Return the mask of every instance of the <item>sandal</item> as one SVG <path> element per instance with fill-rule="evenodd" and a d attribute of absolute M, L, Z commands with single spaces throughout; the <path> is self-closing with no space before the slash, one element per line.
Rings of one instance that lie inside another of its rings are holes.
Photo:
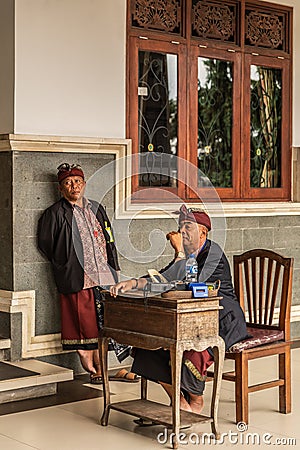
<path fill-rule="evenodd" d="M 109 380 L 112 381 L 118 381 L 122 382 L 135 383 L 140 381 L 141 377 L 138 375 L 131 372 L 126 371 L 125 369 L 121 369 L 114 375 L 109 376 Z"/>
<path fill-rule="evenodd" d="M 141 418 L 132 420 L 134 423 L 141 427 L 147 427 L 152 426 L 159 425 L 158 423 L 153 421 L 149 419 L 146 419 L 141 417 Z M 192 425 L 190 424 L 181 424 L 180 427 L 181 430 L 191 428 Z M 172 429 L 172 425 L 168 425 L 167 427 L 168 429 Z"/>
<path fill-rule="evenodd" d="M 90 383 L 95 385 L 99 385 L 103 383 L 102 376 L 103 375 L 95 374 L 90 374 Z"/>
<path fill-rule="evenodd" d="M 141 418 L 133 420 L 133 422 L 141 427 L 147 427 L 156 425 L 158 424 L 148 419 L 142 418 L 141 416 Z"/>

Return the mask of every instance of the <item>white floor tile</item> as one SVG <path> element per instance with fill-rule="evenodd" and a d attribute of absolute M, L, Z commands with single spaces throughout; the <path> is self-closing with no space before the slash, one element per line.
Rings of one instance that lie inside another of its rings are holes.
<path fill-rule="evenodd" d="M 33 450 L 37 448 L 35 447 L 29 446 L 21 442 L 19 442 L 6 436 L 3 436 L 1 433 L 0 435 L 0 448 L 4 450 Z"/>
<path fill-rule="evenodd" d="M 133 421 L 134 417 L 111 410 L 108 427 L 100 426 L 100 419 L 103 409 L 103 398 L 93 399 L 8 415 L 0 417 L 0 448 L 4 450 L 97 450 L 101 449 L 118 450 L 150 450 L 170 448 L 169 440 L 163 445 L 156 440 L 159 434 L 162 442 L 164 437 L 164 427 L 156 426 L 145 428 L 138 427 Z M 210 434 L 211 430 L 210 424 L 200 424 L 191 428 L 183 435 L 181 448 L 192 449 L 217 445 L 221 448 L 272 448 L 276 446 L 297 448 L 300 444 L 300 428 L 298 424 L 300 416 L 300 349 L 293 349 L 292 354 L 292 414 L 286 415 L 278 413 L 278 388 L 271 389 L 251 394 L 249 398 L 250 406 L 250 418 L 248 430 L 238 431 L 235 420 L 234 384 L 224 381 L 222 383 L 219 412 L 219 424 L 224 443 L 214 444 L 201 441 L 203 433 Z M 111 382 L 112 402 L 138 398 L 140 394 L 140 384 Z M 276 361 L 256 361 L 251 370 L 251 376 L 255 382 L 260 376 L 268 377 L 276 367 Z M 168 404 L 168 398 L 159 384 L 149 383 L 149 399 Z M 204 414 L 209 414 L 212 383 L 207 383 L 204 395 L 205 403 Z M 297 439 L 296 445 L 291 439 Z"/>

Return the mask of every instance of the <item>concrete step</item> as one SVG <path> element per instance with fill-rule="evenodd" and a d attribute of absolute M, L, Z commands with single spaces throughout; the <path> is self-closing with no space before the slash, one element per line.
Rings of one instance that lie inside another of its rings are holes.
<path fill-rule="evenodd" d="M 8 338 L 6 338 L 0 337 L 0 350 L 9 349 L 11 346 L 11 340 Z"/>
<path fill-rule="evenodd" d="M 10 357 L 11 340 L 9 338 L 5 338 L 1 336 L 0 337 L 0 361 L 9 359 Z"/>
<path fill-rule="evenodd" d="M 56 394 L 58 382 L 68 381 L 73 379 L 73 370 L 68 369 L 33 359 L 15 362 L 2 361 L 2 363 L 9 364 L 11 369 L 15 367 L 39 373 L 18 378 L 11 377 L 10 379 L 0 380 L 0 404 L 15 401 L 46 396 Z"/>

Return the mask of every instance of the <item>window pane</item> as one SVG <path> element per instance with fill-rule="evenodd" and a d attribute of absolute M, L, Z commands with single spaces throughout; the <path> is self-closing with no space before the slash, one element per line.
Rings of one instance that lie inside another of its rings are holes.
<path fill-rule="evenodd" d="M 233 62 L 198 57 L 198 147 L 197 152 L 199 173 L 198 186 L 205 186 L 208 178 L 215 187 L 232 187 L 232 104 Z"/>
<path fill-rule="evenodd" d="M 176 187 L 177 169 L 176 157 L 177 153 L 177 109 L 178 105 L 177 84 L 177 56 L 175 55 L 146 51 L 139 51 L 139 71 L 138 94 L 138 127 L 139 139 L 140 167 L 139 186 L 157 186 Z"/>
<path fill-rule="evenodd" d="M 251 154 L 250 183 L 251 187 L 260 188 L 274 188 L 281 187 L 281 140 L 282 80 L 282 74 L 280 69 L 265 68 L 253 65 L 251 67 Z"/>

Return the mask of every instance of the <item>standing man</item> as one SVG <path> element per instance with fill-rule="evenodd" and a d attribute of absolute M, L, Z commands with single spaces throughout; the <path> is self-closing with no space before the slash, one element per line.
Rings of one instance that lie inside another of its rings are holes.
<path fill-rule="evenodd" d="M 96 202 L 85 198 L 84 193 L 86 184 L 83 171 L 79 165 L 64 163 L 58 167 L 57 177 L 59 184 L 58 188 L 62 195 L 61 199 L 44 211 L 38 223 L 38 246 L 40 250 L 52 264 L 56 285 L 59 292 L 61 307 L 61 327 L 62 345 L 64 350 L 77 350 L 82 366 L 90 375 L 90 383 L 97 384 L 102 383 L 100 364 L 98 352 L 98 329 L 103 320 L 103 314 L 101 300 L 101 286 L 111 285 L 118 281 L 118 275 L 119 267 L 116 248 L 109 220 L 103 207 Z M 112 379 L 131 382 L 139 380 L 136 375 L 121 369 Z M 129 348 L 112 342 L 117 356 L 120 362 L 129 355 Z"/>

